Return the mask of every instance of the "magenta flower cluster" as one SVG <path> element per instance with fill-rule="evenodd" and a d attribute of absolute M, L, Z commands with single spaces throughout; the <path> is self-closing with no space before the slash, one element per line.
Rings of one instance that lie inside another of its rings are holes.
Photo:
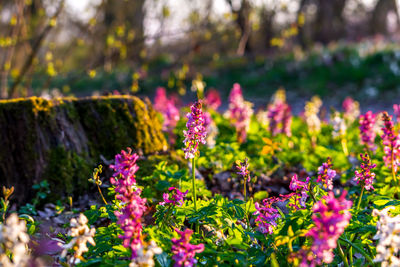
<path fill-rule="evenodd" d="M 376 164 L 372 164 L 371 161 L 370 156 L 366 153 L 364 154 L 360 154 L 360 156 L 363 161 L 360 166 L 360 169 L 355 171 L 355 175 L 354 179 L 357 183 L 357 184 L 361 183 L 362 187 L 363 185 L 366 190 L 374 190 L 374 187 L 372 186 L 373 182 L 373 180 L 375 177 L 375 173 L 371 172 L 372 169 L 376 167 Z"/>
<path fill-rule="evenodd" d="M 314 204 L 312 220 L 314 221 L 315 226 L 309 230 L 306 236 L 312 237 L 313 241 L 310 249 L 317 256 L 313 258 L 309 266 L 321 265 L 323 263 L 331 263 L 334 258 L 333 250 L 337 247 L 337 241 L 342 234 L 349 223 L 351 216 L 350 209 L 352 205 L 352 201 L 346 200 L 346 196 L 347 192 L 345 190 L 337 200 L 332 192 L 331 192 L 321 200 Z"/>
<path fill-rule="evenodd" d="M 214 89 L 210 89 L 212 90 L 208 90 L 205 97 L 205 104 L 207 107 L 217 111 L 221 104 L 221 100 L 220 95 L 218 91 Z"/>
<path fill-rule="evenodd" d="M 188 120 L 186 124 L 187 130 L 183 131 L 185 139 L 183 141 L 186 147 L 183 149 L 185 153 L 185 158 L 190 159 L 195 158 L 198 153 L 198 147 L 200 143 L 205 144 L 206 142 L 206 138 L 207 134 L 206 129 L 204 125 L 205 121 L 204 115 L 202 111 L 202 106 L 201 102 L 196 102 L 190 107 L 191 111 L 187 115 Z"/>
<path fill-rule="evenodd" d="M 158 203 L 163 206 L 167 204 L 171 204 L 174 206 L 182 206 L 184 202 L 184 198 L 185 198 L 188 192 L 188 189 L 186 192 L 182 192 L 178 189 L 174 187 L 170 187 L 168 190 L 171 192 L 169 193 L 164 193 L 163 196 L 163 200 L 165 201 Z M 170 193 L 171 195 L 171 200 L 170 197 Z"/>
<path fill-rule="evenodd" d="M 294 191 L 294 193 L 292 193 L 295 198 L 293 199 L 295 200 L 293 205 L 290 205 L 297 208 L 305 208 L 306 206 L 306 201 L 308 197 L 308 196 L 310 177 L 306 177 L 306 181 L 300 181 L 296 173 L 292 178 L 289 186 L 290 190 Z"/>
<path fill-rule="evenodd" d="M 166 90 L 162 87 L 157 87 L 156 94 L 154 102 L 154 109 L 162 114 L 164 119 L 163 124 L 163 131 L 167 132 L 169 135 L 172 143 L 176 142 L 173 134 L 173 130 L 174 130 L 180 118 L 179 111 L 175 104 L 175 99 L 167 97 Z"/>
<path fill-rule="evenodd" d="M 229 98 L 229 108 L 227 114 L 231 120 L 236 129 L 237 134 L 239 142 L 243 142 L 246 140 L 248 128 L 250 127 L 251 117 L 253 114 L 252 104 L 244 100 L 241 88 L 239 84 L 235 83 L 230 93 Z"/>
<path fill-rule="evenodd" d="M 396 122 L 399 123 L 400 123 L 400 104 L 394 104 L 393 106 L 394 112 L 395 117 L 396 115 Z"/>
<path fill-rule="evenodd" d="M 253 213 L 253 215 L 258 215 L 255 221 L 256 222 L 258 226 L 258 230 L 262 233 L 267 234 L 265 233 L 272 234 L 274 229 L 277 225 L 277 219 L 280 218 L 280 214 L 279 214 L 277 209 L 271 205 L 275 203 L 281 201 L 280 199 L 275 197 L 270 197 L 272 198 L 268 198 L 264 199 L 262 205 L 260 205 L 257 201 L 255 204 L 256 212 Z"/>
<path fill-rule="evenodd" d="M 360 115 L 359 121 L 359 125 L 361 144 L 365 145 L 367 149 L 374 151 L 376 147 L 374 143 L 376 135 L 376 131 L 375 131 L 374 127 L 376 120 L 376 115 L 371 112 L 373 111 L 369 111 L 363 115 Z"/>
<path fill-rule="evenodd" d="M 181 266 L 190 267 L 196 265 L 197 261 L 194 257 L 196 253 L 201 253 L 204 249 L 204 244 L 193 245 L 189 243 L 193 230 L 187 229 L 184 231 L 180 231 L 177 229 L 174 230 L 181 236 L 179 239 L 174 238 L 171 240 L 173 244 L 172 247 L 173 256 L 172 258 L 175 262 L 174 267 L 183 267 Z"/>
<path fill-rule="evenodd" d="M 278 99 L 278 100 L 268 106 L 268 110 L 267 114 L 269 121 L 269 130 L 272 134 L 274 136 L 280 133 L 283 133 L 288 136 L 291 136 L 291 129 L 292 115 L 290 106 L 285 102 Z"/>
<path fill-rule="evenodd" d="M 321 182 L 322 183 L 324 188 L 328 190 L 333 190 L 333 179 L 336 175 L 336 171 L 331 169 L 332 167 L 331 158 L 328 157 L 326 162 L 322 164 L 323 165 L 318 168 L 318 173 L 317 182 Z"/>
<path fill-rule="evenodd" d="M 116 199 L 121 201 L 122 207 L 120 211 L 115 211 L 115 214 L 118 219 L 117 223 L 119 224 L 124 233 L 118 237 L 123 240 L 123 246 L 127 248 L 131 248 L 132 252 L 131 258 L 133 259 L 137 257 L 137 250 L 141 247 L 142 243 L 141 235 L 143 227 L 142 226 L 141 220 L 146 209 L 145 202 L 146 204 L 146 199 L 140 198 L 141 190 L 136 187 L 135 173 L 138 169 L 136 162 L 139 156 L 135 153 L 131 155 L 131 150 L 129 147 L 127 152 L 122 150 L 121 153 L 115 156 L 115 164 L 109 167 L 115 171 L 113 176 L 110 180 L 111 184 L 115 186 Z"/>
<path fill-rule="evenodd" d="M 250 173 L 248 169 L 249 167 L 248 158 L 245 158 L 243 162 L 238 161 L 236 165 L 237 170 L 238 170 L 237 174 L 241 175 L 247 182 L 250 182 L 251 176 L 250 178 Z"/>
<path fill-rule="evenodd" d="M 397 172 L 397 169 L 400 164 L 400 140 L 394 129 L 394 126 L 392 121 L 391 116 L 389 116 L 387 112 L 383 112 L 383 116 L 384 126 L 382 129 L 383 133 L 381 137 L 383 142 L 384 150 L 384 154 L 383 159 L 387 167 L 391 168 L 393 167 L 395 172 Z"/>

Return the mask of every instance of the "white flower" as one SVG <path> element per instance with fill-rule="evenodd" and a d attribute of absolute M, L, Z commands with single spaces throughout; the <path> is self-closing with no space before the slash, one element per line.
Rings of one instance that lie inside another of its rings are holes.
<path fill-rule="evenodd" d="M 20 220 L 17 214 L 14 213 L 9 216 L 4 224 L 0 224 L 0 266 L 10 267 L 17 266 L 26 266 L 29 259 L 27 245 L 29 241 L 29 236 L 26 232 L 26 223 L 24 220 Z M 8 250 L 12 255 L 12 260 L 5 254 Z"/>
<path fill-rule="evenodd" d="M 81 213 L 78 219 L 72 218 L 70 222 L 71 228 L 68 233 L 69 236 L 73 237 L 71 241 L 67 245 L 62 245 L 64 249 L 61 254 L 62 258 L 66 257 L 69 249 L 73 249 L 75 251 L 74 256 L 70 259 L 74 264 L 78 263 L 77 259 L 81 258 L 82 254 L 88 251 L 87 242 L 95 246 L 95 242 L 93 238 L 96 231 L 94 227 L 90 228 L 87 226 L 88 220 L 85 215 Z"/>
<path fill-rule="evenodd" d="M 339 112 L 335 112 L 331 121 L 333 127 L 333 131 L 332 134 L 334 138 L 340 137 L 345 135 L 346 133 L 347 128 L 346 125 L 345 120 L 341 117 Z"/>
<path fill-rule="evenodd" d="M 146 246 L 148 247 L 141 246 L 137 251 L 137 258 L 136 258 L 130 263 L 129 267 L 151 267 L 155 266 L 154 257 L 155 254 L 161 254 L 163 250 L 159 247 L 157 245 L 154 241 L 150 241 L 150 243 Z"/>
<path fill-rule="evenodd" d="M 373 212 L 373 216 L 380 216 L 379 220 L 377 223 L 377 232 L 373 239 L 379 239 L 379 243 L 376 248 L 377 254 L 374 260 L 376 262 L 382 262 L 382 267 L 391 267 L 400 266 L 400 259 L 395 256 L 399 251 L 400 247 L 400 215 L 392 217 L 388 214 L 389 209 L 390 210 L 395 208 L 391 206 L 386 208 L 381 211 L 374 209 Z"/>

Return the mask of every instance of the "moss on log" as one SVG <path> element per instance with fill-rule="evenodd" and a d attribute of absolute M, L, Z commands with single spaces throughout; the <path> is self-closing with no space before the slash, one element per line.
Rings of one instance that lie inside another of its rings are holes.
<path fill-rule="evenodd" d="M 53 100 L 47 100 L 35 97 L 25 99 L 5 100 L 0 101 L 0 185 L 15 186 L 15 194 L 19 202 L 27 201 L 32 195 L 32 185 L 42 180 L 48 180 L 50 184 L 53 195 L 63 196 L 82 193 L 87 190 L 89 178 L 93 169 L 100 160 L 101 155 L 107 159 L 112 159 L 116 153 L 129 146 L 143 154 L 151 154 L 167 149 L 167 143 L 161 131 L 161 125 L 151 104 L 146 98 L 145 102 L 135 96 L 107 96 L 109 97 L 71 98 L 64 98 Z"/>

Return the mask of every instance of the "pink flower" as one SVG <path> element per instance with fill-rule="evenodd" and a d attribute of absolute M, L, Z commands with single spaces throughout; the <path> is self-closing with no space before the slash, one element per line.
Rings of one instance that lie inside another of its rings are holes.
<path fill-rule="evenodd" d="M 230 93 L 229 98 L 229 108 L 227 112 L 227 115 L 230 119 L 233 125 L 235 126 L 239 142 L 244 142 L 247 136 L 247 132 L 250 126 L 251 118 L 253 114 L 252 103 L 245 101 L 243 97 L 241 88 L 239 84 L 235 83 Z"/>
<path fill-rule="evenodd" d="M 295 191 L 291 196 L 294 196 L 294 202 L 296 202 L 290 206 L 294 206 L 297 210 L 297 208 L 305 208 L 306 206 L 306 201 L 308 197 L 308 186 L 310 181 L 310 177 L 306 177 L 306 181 L 302 181 L 298 180 L 298 177 L 296 173 L 292 178 L 289 186 L 290 190 Z"/>
<path fill-rule="evenodd" d="M 343 101 L 342 105 L 344 112 L 344 117 L 350 124 L 354 122 L 360 114 L 359 103 L 350 97 L 348 97 Z"/>
<path fill-rule="evenodd" d="M 400 104 L 394 104 L 393 106 L 394 112 L 395 117 L 396 115 L 396 119 L 397 123 L 400 123 Z"/>
<path fill-rule="evenodd" d="M 374 143 L 376 135 L 376 133 L 374 129 L 375 121 L 376 116 L 370 111 L 368 111 L 365 115 L 361 115 L 359 119 L 359 126 L 361 142 L 363 144 L 369 149 L 371 150 L 375 150 L 377 148 L 376 147 Z"/>
<path fill-rule="evenodd" d="M 333 188 L 333 179 L 336 175 L 336 171 L 331 169 L 333 165 L 332 165 L 330 156 L 328 157 L 326 162 L 322 164 L 323 165 L 318 168 L 318 173 L 317 182 L 321 182 L 323 183 L 323 187 L 327 189 L 328 190 L 332 190 Z"/>
<path fill-rule="evenodd" d="M 146 208 L 145 204 L 147 199 L 140 198 L 141 190 L 136 187 L 135 172 L 139 169 L 135 162 L 138 158 L 138 154 L 131 154 L 132 150 L 128 148 L 128 152 L 123 151 L 119 154 L 115 156 L 115 165 L 110 165 L 110 168 L 114 169 L 115 172 L 113 176 L 110 180 L 115 187 L 116 199 L 120 200 L 123 206 L 120 211 L 115 211 L 115 214 L 118 220 L 117 222 L 121 227 L 124 233 L 118 237 L 123 240 L 123 246 L 132 250 L 132 254 L 131 258 L 133 259 L 137 257 L 137 251 L 142 244 L 141 235 L 143 227 L 142 229 L 141 219 Z"/>
<path fill-rule="evenodd" d="M 310 250 L 315 254 L 316 258 L 312 259 L 310 266 L 320 265 L 323 263 L 330 263 L 333 261 L 334 255 L 332 251 L 336 248 L 338 239 L 343 233 L 351 218 L 351 214 L 349 210 L 352 205 L 351 201 L 345 199 L 347 192 L 345 190 L 337 200 L 334 196 L 333 192 L 329 192 L 327 196 L 323 197 L 320 201 L 314 204 L 312 219 L 316 225 L 305 235 L 313 238 L 313 243 Z"/>
<path fill-rule="evenodd" d="M 154 103 L 154 107 L 156 111 L 160 112 L 163 116 L 164 121 L 163 122 L 163 131 L 169 134 L 170 139 L 171 143 L 175 143 L 175 137 L 173 132 L 180 118 L 179 110 L 175 104 L 176 100 L 172 97 L 168 98 L 166 92 L 165 88 L 159 86 L 156 91 L 156 95 Z"/>
<path fill-rule="evenodd" d="M 292 118 L 291 109 L 289 105 L 285 102 L 283 102 L 279 100 L 277 100 L 277 101 L 269 105 L 268 109 L 269 129 L 273 136 L 278 135 L 276 134 L 283 133 L 287 135 L 287 136 L 291 136 L 291 124 Z"/>
<path fill-rule="evenodd" d="M 251 177 L 250 176 L 249 169 L 248 171 L 249 165 L 248 160 L 246 157 L 243 162 L 238 161 L 236 167 L 238 171 L 237 174 L 241 175 L 243 178 L 247 180 L 247 182 L 250 182 Z"/>
<path fill-rule="evenodd" d="M 164 201 L 158 204 L 163 206 L 169 203 L 170 204 L 171 204 L 174 206 L 182 206 L 184 202 L 185 201 L 183 201 L 186 196 L 188 192 L 188 189 L 186 192 L 182 192 L 178 189 L 174 187 L 171 187 L 167 190 L 171 191 L 171 199 L 169 199 L 170 195 L 169 193 L 164 193 L 163 195 L 163 199 Z"/>
<path fill-rule="evenodd" d="M 364 186 L 366 190 L 372 190 L 374 189 L 372 185 L 373 181 L 375 177 L 375 173 L 371 172 L 372 169 L 376 167 L 376 164 L 372 164 L 369 156 L 366 152 L 364 155 L 360 154 L 361 159 L 365 162 L 361 163 L 360 169 L 355 171 L 355 175 L 354 180 L 358 182 L 357 183 L 358 185 L 361 181 L 362 186 Z"/>
<path fill-rule="evenodd" d="M 187 146 L 182 150 L 184 150 L 186 159 L 190 158 L 194 158 L 198 152 L 198 147 L 200 143 L 205 144 L 206 142 L 206 138 L 207 134 L 206 130 L 204 126 L 205 120 L 202 110 L 202 106 L 201 102 L 197 102 L 191 106 L 191 112 L 187 114 L 188 122 L 186 123 L 187 131 L 185 130 L 183 131 L 185 138 L 183 142 Z"/>
<path fill-rule="evenodd" d="M 381 137 L 383 142 L 384 150 L 384 155 L 383 159 L 386 166 L 390 168 L 394 167 L 394 171 L 397 172 L 397 169 L 400 164 L 400 140 L 396 132 L 395 132 L 393 123 L 391 119 L 387 112 L 383 112 L 383 116 L 384 126 L 382 129 L 383 133 Z"/>
<path fill-rule="evenodd" d="M 196 253 L 200 253 L 204 251 L 204 244 L 193 245 L 189 243 L 191 235 L 193 234 L 193 230 L 187 229 L 184 231 L 180 231 L 177 229 L 174 230 L 181 236 L 179 239 L 173 238 L 171 240 L 173 244 L 172 247 L 173 256 L 172 258 L 175 262 L 174 267 L 183 267 L 181 266 L 189 267 L 194 266 L 198 261 L 194 258 Z"/>
<path fill-rule="evenodd" d="M 221 104 L 221 100 L 220 95 L 218 91 L 214 89 L 210 89 L 212 90 L 208 90 L 205 97 L 205 105 L 210 108 L 217 111 Z"/>
<path fill-rule="evenodd" d="M 255 221 L 257 224 L 258 228 L 260 232 L 266 234 L 266 233 L 271 234 L 272 234 L 274 229 L 277 225 L 277 219 L 281 217 L 280 216 L 277 209 L 276 209 L 271 205 L 273 204 L 279 201 L 280 201 L 280 199 L 275 197 L 271 197 L 271 198 L 264 199 L 262 205 L 260 205 L 257 201 L 255 204 L 256 212 L 253 213 L 253 215 L 258 215 Z"/>

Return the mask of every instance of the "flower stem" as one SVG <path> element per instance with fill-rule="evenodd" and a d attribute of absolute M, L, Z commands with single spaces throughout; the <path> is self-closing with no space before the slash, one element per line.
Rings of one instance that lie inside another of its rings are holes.
<path fill-rule="evenodd" d="M 356 210 L 357 212 L 360 208 L 360 207 L 363 195 L 365 187 L 366 186 L 362 186 L 361 192 L 358 199 Z"/>
<path fill-rule="evenodd" d="M 393 180 L 396 182 L 397 179 L 396 178 L 395 168 L 393 167 L 395 167 L 394 164 L 394 152 L 392 147 L 391 154 L 391 168 Z"/>
<path fill-rule="evenodd" d="M 341 141 L 343 151 L 346 157 L 347 156 L 349 155 L 347 144 L 347 140 L 343 137 Z"/>
<path fill-rule="evenodd" d="M 345 267 L 349 267 L 349 264 L 346 256 L 345 256 L 341 246 L 340 247 L 339 241 L 337 241 L 338 249 L 340 256 L 342 259 Z"/>
<path fill-rule="evenodd" d="M 193 201 L 195 210 L 197 213 L 197 202 L 196 191 L 195 170 L 195 158 L 193 158 L 192 161 L 192 187 Z"/>
<path fill-rule="evenodd" d="M 356 245 L 350 241 L 341 237 L 338 239 L 346 243 L 347 243 L 356 250 L 363 255 L 368 262 L 372 265 L 374 265 L 374 263 L 370 256 L 361 248 Z"/>
<path fill-rule="evenodd" d="M 97 187 L 102 199 L 106 206 L 107 204 L 108 206 L 108 204 L 103 195 L 99 185 L 100 184 L 96 183 Z"/>

